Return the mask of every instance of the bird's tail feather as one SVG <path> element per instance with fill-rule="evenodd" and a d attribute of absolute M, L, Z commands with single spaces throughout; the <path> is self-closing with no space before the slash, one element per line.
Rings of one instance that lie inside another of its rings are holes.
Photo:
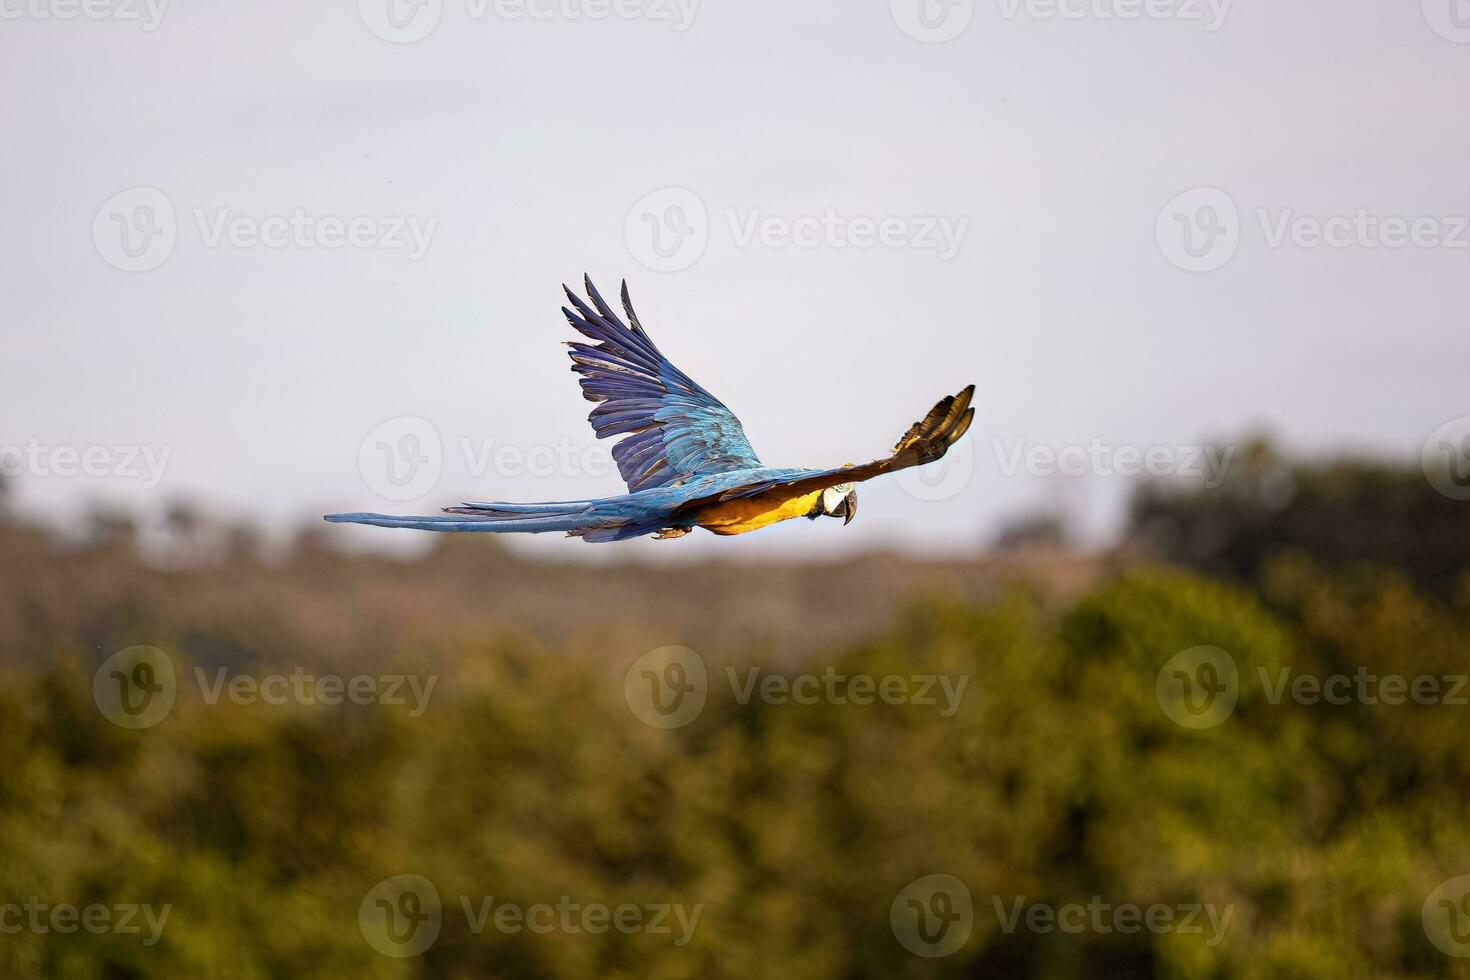
<path fill-rule="evenodd" d="M 367 513 L 347 513 L 326 515 L 325 520 L 336 523 L 353 523 L 382 527 L 392 527 L 451 532 L 512 533 L 539 533 L 557 531 L 584 533 L 589 529 L 600 527 L 603 523 L 593 511 L 593 501 L 573 501 L 518 504 L 512 503 L 468 502 L 458 507 L 446 508 L 444 514 L 423 516 L 404 516 Z"/>
<path fill-rule="evenodd" d="M 577 501 L 524 503 L 466 501 L 457 507 L 445 508 L 446 512 L 450 513 L 492 516 L 497 518 L 506 517 L 569 515 L 588 511 L 597 502 L 592 500 L 581 500 Z"/>

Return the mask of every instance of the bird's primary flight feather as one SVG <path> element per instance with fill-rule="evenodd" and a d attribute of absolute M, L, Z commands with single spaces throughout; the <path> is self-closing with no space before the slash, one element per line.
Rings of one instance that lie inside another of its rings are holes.
<path fill-rule="evenodd" d="M 357 513 L 327 515 L 326 521 L 443 531 L 539 533 L 556 530 L 594 542 L 621 540 L 653 533 L 676 538 L 699 526 L 723 535 L 739 534 L 795 517 L 839 516 L 850 522 L 856 510 L 855 482 L 937 460 L 967 431 L 974 417 L 972 385 L 940 401 L 923 419 L 911 426 L 889 455 L 865 464 L 822 469 L 771 468 L 763 465 L 752 449 L 736 416 L 718 399 L 671 363 L 652 341 L 633 310 L 625 281 L 620 292 L 627 324 L 606 303 L 588 278 L 584 281 L 590 304 L 563 286 L 571 305 L 562 309 L 573 328 L 594 343 L 572 342 L 569 351 L 585 397 L 599 404 L 588 417 L 599 438 L 619 437 L 612 453 L 630 492 L 624 495 L 588 500 L 534 503 L 466 502 L 439 515 L 410 517 Z"/>
<path fill-rule="evenodd" d="M 667 360 L 645 332 L 632 306 L 625 281 L 620 295 L 630 326 L 617 318 L 588 278 L 584 281 L 592 308 L 568 288 L 562 286 L 572 306 L 561 308 L 572 327 L 597 344 L 572 342 L 570 354 L 586 400 L 601 403 L 588 417 L 599 438 L 627 435 L 612 448 L 614 458 L 630 492 L 667 485 L 688 475 L 757 468 L 762 464 L 749 444 L 739 420 L 723 403 Z"/>

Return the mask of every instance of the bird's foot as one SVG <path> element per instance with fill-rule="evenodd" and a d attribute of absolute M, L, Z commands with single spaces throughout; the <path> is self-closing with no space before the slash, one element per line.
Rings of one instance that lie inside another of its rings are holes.
<path fill-rule="evenodd" d="M 655 536 L 655 540 L 662 540 L 679 538 L 689 534 L 691 529 L 685 528 L 671 527 L 659 531 Z"/>

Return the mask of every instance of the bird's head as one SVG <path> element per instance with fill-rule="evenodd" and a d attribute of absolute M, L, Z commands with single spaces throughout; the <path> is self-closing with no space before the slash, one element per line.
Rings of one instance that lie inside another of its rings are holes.
<path fill-rule="evenodd" d="M 845 525 L 852 521 L 857 511 L 857 496 L 853 483 L 844 483 L 823 490 L 820 501 L 821 513 L 826 516 L 843 517 Z"/>

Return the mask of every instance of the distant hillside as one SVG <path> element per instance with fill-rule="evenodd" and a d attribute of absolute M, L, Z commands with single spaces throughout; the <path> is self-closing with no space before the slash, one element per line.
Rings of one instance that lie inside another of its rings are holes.
<path fill-rule="evenodd" d="M 229 546 L 206 561 L 184 551 L 165 564 L 141 558 L 125 524 L 103 524 L 87 543 L 65 543 L 39 527 L 0 522 L 0 646 L 6 659 L 45 657 L 58 645 L 102 654 L 141 642 L 183 648 L 201 663 L 376 661 L 397 651 L 498 634 L 516 634 L 553 647 L 616 644 L 623 650 L 678 643 L 720 656 L 796 657 L 856 641 L 891 626 L 897 614 L 918 596 L 982 599 L 1012 584 L 1062 599 L 1084 592 L 1105 574 L 1105 561 L 1056 549 L 963 561 L 930 562 L 877 553 L 834 563 L 705 563 L 691 566 L 589 565 L 526 560 L 480 538 L 444 538 L 423 558 L 403 559 L 338 552 L 308 533 L 282 561 L 268 563 Z"/>

